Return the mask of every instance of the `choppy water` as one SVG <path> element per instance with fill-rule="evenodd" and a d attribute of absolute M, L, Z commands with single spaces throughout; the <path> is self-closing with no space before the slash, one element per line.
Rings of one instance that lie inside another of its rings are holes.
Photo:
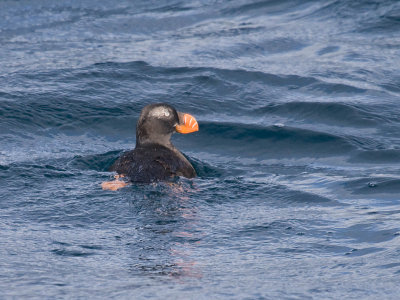
<path fill-rule="evenodd" d="M 400 1 L 98 1 L 3 1 L 0 7 L 0 297 L 96 298 L 261 299 L 398 299 L 400 270 Z M 110 178 L 107 168 L 121 152 L 135 146 L 135 122 L 143 105 L 161 101 L 167 102 L 193 115 L 199 120 L 200 130 L 197 134 L 173 136 L 174 143 L 188 156 L 200 175 L 194 180 L 181 179 L 177 184 L 137 185 L 115 192 L 101 191 L 100 183 Z"/>

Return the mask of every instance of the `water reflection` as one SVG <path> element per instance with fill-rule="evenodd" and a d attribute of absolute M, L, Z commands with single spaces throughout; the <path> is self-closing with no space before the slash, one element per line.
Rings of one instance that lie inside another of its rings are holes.
<path fill-rule="evenodd" d="M 202 271 L 195 259 L 196 248 L 201 244 L 201 240 L 204 235 L 198 226 L 199 218 L 195 201 L 199 189 L 188 179 L 172 183 L 160 183 L 144 186 L 134 186 L 129 193 L 132 197 L 130 201 L 131 213 L 137 217 L 137 229 L 139 233 L 135 241 L 128 245 L 133 263 L 129 269 L 134 275 L 159 276 L 165 276 L 180 281 L 189 278 L 202 278 Z"/>

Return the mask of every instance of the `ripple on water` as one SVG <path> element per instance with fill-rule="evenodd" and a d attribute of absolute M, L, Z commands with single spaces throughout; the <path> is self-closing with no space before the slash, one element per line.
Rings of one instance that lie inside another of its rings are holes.
<path fill-rule="evenodd" d="M 40 1 L 0 1 L 0 209 L 0 289 L 4 298 L 179 298 L 324 299 L 329 298 L 398 299 L 400 217 L 399 142 L 399 0 L 374 1 L 260 1 L 256 0 L 179 2 L 163 1 Z M 133 184 L 117 192 L 102 191 L 100 183 L 115 175 L 106 171 L 122 152 L 134 147 L 136 122 L 143 106 L 154 102 L 168 102 L 181 111 L 192 113 L 200 123 L 200 131 L 190 135 L 174 135 L 173 142 L 191 161 L 199 176 L 194 179 L 181 179 L 166 183 Z"/>

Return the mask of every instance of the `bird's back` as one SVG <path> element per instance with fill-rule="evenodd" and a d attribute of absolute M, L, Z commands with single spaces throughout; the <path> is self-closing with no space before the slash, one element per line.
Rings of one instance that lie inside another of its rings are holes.
<path fill-rule="evenodd" d="M 184 176 L 190 178 L 195 177 L 196 174 L 193 168 L 182 155 L 162 145 L 153 144 L 151 145 L 141 146 L 137 147 L 133 150 L 126 152 L 111 166 L 110 170 L 126 176 L 133 182 L 137 182 L 146 183 L 163 180 L 167 180 L 176 176 Z"/>

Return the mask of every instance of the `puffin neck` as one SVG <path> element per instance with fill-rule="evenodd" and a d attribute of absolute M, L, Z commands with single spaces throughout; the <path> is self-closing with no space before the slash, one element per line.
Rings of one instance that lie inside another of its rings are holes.
<path fill-rule="evenodd" d="M 172 134 L 168 134 L 170 135 L 159 135 L 145 136 L 141 136 L 137 135 L 136 143 L 136 147 L 142 147 L 156 145 L 160 145 L 172 149 L 176 147 L 174 147 L 170 140 Z"/>

